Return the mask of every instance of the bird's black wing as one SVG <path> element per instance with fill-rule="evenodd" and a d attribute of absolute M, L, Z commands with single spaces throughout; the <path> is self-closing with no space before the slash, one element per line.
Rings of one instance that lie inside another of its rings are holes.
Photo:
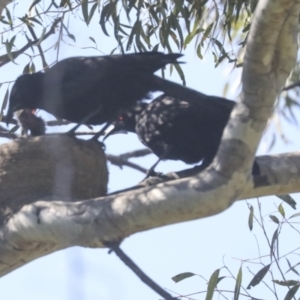
<path fill-rule="evenodd" d="M 136 130 L 140 140 L 154 152 L 158 157 L 169 159 L 178 159 L 188 163 L 196 163 L 203 159 L 209 160 L 213 158 L 218 148 L 221 137 L 230 115 L 234 102 L 222 98 L 198 94 L 198 99 L 194 101 L 187 101 L 163 95 L 153 100 L 141 114 L 137 118 Z"/>
<path fill-rule="evenodd" d="M 148 84 L 148 78 L 153 76 L 153 72 L 169 63 L 175 63 L 180 54 L 165 54 L 153 52 L 148 53 L 91 57 L 75 57 L 66 59 L 58 63 L 45 72 L 44 89 L 45 109 L 58 117 L 64 118 L 75 122 L 79 122 L 86 116 L 98 110 L 99 112 L 94 118 L 90 120 L 90 124 L 101 124 L 112 118 L 118 111 L 129 107 L 146 96 L 153 90 L 152 86 Z"/>
<path fill-rule="evenodd" d="M 103 56 L 91 57 L 74 57 L 62 60 L 45 72 L 45 83 L 47 87 L 57 89 L 57 87 L 62 88 L 63 93 L 78 95 L 78 94 L 85 95 L 92 87 L 111 80 L 115 80 L 124 77 L 129 78 L 132 74 L 149 75 L 170 63 L 176 63 L 181 54 L 165 54 L 158 52 L 147 52 L 145 53 L 140 53 L 124 55 Z"/>

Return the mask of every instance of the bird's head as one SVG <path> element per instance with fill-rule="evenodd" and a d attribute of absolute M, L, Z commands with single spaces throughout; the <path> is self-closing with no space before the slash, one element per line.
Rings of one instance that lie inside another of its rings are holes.
<path fill-rule="evenodd" d="M 39 108 L 39 104 L 42 100 L 43 78 L 44 74 L 39 72 L 39 73 L 30 74 L 26 74 L 19 77 L 16 81 L 12 89 L 10 94 L 8 111 L 5 119 L 7 124 L 9 124 L 13 117 L 13 113 L 18 110 L 23 109 L 34 109 Z"/>
<path fill-rule="evenodd" d="M 136 119 L 142 111 L 146 108 L 148 104 L 144 102 L 139 102 L 132 108 L 123 112 L 117 119 L 116 121 L 112 123 L 113 127 L 105 136 L 104 139 L 105 139 L 109 136 L 114 134 L 128 132 L 136 132 L 135 128 L 136 126 Z"/>

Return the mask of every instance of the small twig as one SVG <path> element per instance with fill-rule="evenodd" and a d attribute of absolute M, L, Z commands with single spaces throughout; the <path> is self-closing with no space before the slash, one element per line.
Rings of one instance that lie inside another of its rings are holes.
<path fill-rule="evenodd" d="M 118 242 L 105 242 L 104 245 L 105 245 L 113 251 L 114 251 L 116 255 L 120 258 L 122 262 L 134 272 L 140 279 L 142 281 L 166 300 L 172 300 L 179 299 L 173 297 L 163 289 L 157 284 L 139 268 L 123 251 L 120 247 L 120 243 Z"/>
<path fill-rule="evenodd" d="M 42 48 L 40 44 L 40 42 L 37 47 L 39 51 L 42 62 L 43 68 L 44 70 L 49 68 L 49 67 L 45 59 L 44 53 Z M 32 36 L 35 40 L 39 40 L 36 35 L 33 29 L 30 25 L 27 24 L 28 29 L 30 32 Z"/>
<path fill-rule="evenodd" d="M 48 126 L 53 126 L 66 125 L 71 124 L 71 122 L 64 120 L 50 120 L 52 121 L 47 121 L 46 124 Z"/>
<path fill-rule="evenodd" d="M 286 87 L 282 88 L 282 92 L 283 91 L 289 90 L 295 87 L 299 87 L 300 85 L 300 81 L 298 81 Z"/>
<path fill-rule="evenodd" d="M 128 160 L 128 159 L 133 158 L 145 156 L 152 153 L 153 152 L 149 149 L 145 148 L 146 149 L 141 149 L 133 151 L 128 152 L 117 156 L 115 155 L 107 154 L 106 156 L 108 161 L 114 165 L 115 165 L 121 168 L 124 166 L 130 167 L 145 174 L 147 174 L 147 169 L 144 168 L 136 164 L 129 161 Z"/>
<path fill-rule="evenodd" d="M 39 42 L 39 40 L 33 40 L 35 41 L 30 41 L 18 51 L 11 52 L 13 59 L 17 58 L 19 55 L 23 53 L 28 49 L 35 44 Z M 44 41 L 46 39 L 51 35 L 55 33 L 55 28 L 57 25 L 61 20 L 61 18 L 57 18 L 53 23 L 50 29 L 44 36 L 42 40 Z M 0 56 L 0 68 L 11 61 L 7 54 L 2 56 Z"/>
<path fill-rule="evenodd" d="M 18 135 L 15 134 L 8 131 L 4 131 L 0 130 L 0 137 L 3 138 L 13 139 L 18 138 Z"/>
<path fill-rule="evenodd" d="M 15 125 L 19 125 L 18 124 L 17 120 L 13 119 L 11 120 L 10 120 L 9 124 Z M 1 122 L 6 124 L 6 116 L 2 116 L 1 121 Z"/>
<path fill-rule="evenodd" d="M 147 169 L 144 168 L 134 163 L 130 162 L 126 159 L 124 159 L 122 155 L 118 156 L 113 155 L 109 154 L 107 154 L 106 157 L 108 161 L 112 164 L 117 166 L 121 168 L 124 166 L 130 167 L 145 174 L 147 174 Z"/>
<path fill-rule="evenodd" d="M 150 149 L 146 148 L 142 149 L 141 149 L 133 151 L 128 152 L 121 155 L 120 156 L 124 159 L 134 158 L 138 157 L 142 157 L 147 155 L 153 153 Z"/>

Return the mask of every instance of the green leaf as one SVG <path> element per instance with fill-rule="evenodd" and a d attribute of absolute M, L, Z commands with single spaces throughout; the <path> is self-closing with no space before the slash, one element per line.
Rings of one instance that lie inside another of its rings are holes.
<path fill-rule="evenodd" d="M 236 280 L 236 283 L 234 293 L 234 300 L 238 300 L 239 298 L 241 285 L 242 279 L 242 267 L 240 267 Z"/>
<path fill-rule="evenodd" d="M 176 35 L 174 31 L 170 30 L 170 33 L 169 33 L 171 37 L 177 46 L 179 50 L 180 49 L 180 45 Z"/>
<path fill-rule="evenodd" d="M 214 22 L 210 24 L 206 29 L 201 40 L 201 43 L 203 43 L 209 36 L 214 24 Z"/>
<path fill-rule="evenodd" d="M 24 68 L 22 73 L 25 74 L 31 73 L 30 72 L 30 62 L 27 64 L 26 65 Z"/>
<path fill-rule="evenodd" d="M 74 35 L 70 33 L 68 33 L 67 36 L 75 42 L 76 42 L 76 39 Z"/>
<path fill-rule="evenodd" d="M 100 16 L 100 20 L 99 23 L 105 35 L 109 36 L 108 32 L 107 31 L 105 25 L 106 23 L 112 15 L 116 10 L 116 5 L 115 1 L 109 1 L 103 8 Z"/>
<path fill-rule="evenodd" d="M 14 60 L 14 58 L 11 51 L 13 46 L 14 46 L 14 42 L 16 37 L 16 34 L 8 43 L 8 40 L 5 44 L 6 49 L 8 58 L 15 64 L 16 64 Z"/>
<path fill-rule="evenodd" d="M 184 43 L 184 39 L 181 27 L 178 21 L 176 24 L 177 25 L 176 29 L 177 29 L 180 41 L 180 50 L 182 50 Z"/>
<path fill-rule="evenodd" d="M 288 194 L 284 195 L 275 195 L 279 198 L 288 204 L 294 209 L 296 209 L 296 203 L 297 205 L 296 201 L 289 195 Z"/>
<path fill-rule="evenodd" d="M 273 215 L 271 215 L 269 216 L 271 220 L 277 224 L 281 223 L 280 222 L 279 219 L 275 216 Z"/>
<path fill-rule="evenodd" d="M 42 21 L 43 21 L 43 20 L 40 13 L 36 7 L 35 8 L 35 13 L 38 18 Z"/>
<path fill-rule="evenodd" d="M 271 243 L 270 251 L 270 255 L 272 256 L 275 244 L 275 242 L 278 242 L 278 229 L 276 229 L 273 235 Z"/>
<path fill-rule="evenodd" d="M 190 42 L 191 42 L 195 35 L 202 31 L 204 31 L 203 29 L 201 30 L 202 29 L 197 29 L 197 31 L 194 31 L 188 34 L 185 39 L 183 44 L 184 48 L 185 50 L 187 46 Z"/>
<path fill-rule="evenodd" d="M 271 265 L 270 263 L 269 265 L 267 265 L 260 270 L 253 278 L 249 284 L 247 288 L 247 289 L 251 289 L 251 287 L 253 287 L 259 284 L 261 281 L 265 276 L 269 270 Z"/>
<path fill-rule="evenodd" d="M 12 25 L 13 27 L 13 21 L 11 17 L 10 11 L 5 7 L 6 14 L 8 21 L 9 26 L 10 24 L 11 29 L 13 29 Z"/>
<path fill-rule="evenodd" d="M 28 11 L 32 11 L 30 10 L 42 0 L 35 0 L 31 5 L 28 10 Z"/>
<path fill-rule="evenodd" d="M 292 286 L 299 285 L 299 281 L 295 280 L 287 280 L 283 281 L 277 280 L 271 280 L 276 284 L 277 284 L 281 286 Z"/>
<path fill-rule="evenodd" d="M 93 37 L 89 37 L 90 40 L 95 43 L 96 47 L 97 45 L 97 44 L 94 38 Z"/>
<path fill-rule="evenodd" d="M 287 258 L 286 259 L 286 260 L 289 266 L 289 268 L 286 272 L 287 274 L 290 270 L 291 271 L 298 275 L 299 277 L 299 274 L 297 270 L 294 268 L 297 267 L 299 264 L 300 266 L 300 263 L 298 263 L 293 266 L 292 266 Z"/>
<path fill-rule="evenodd" d="M 250 211 L 248 219 L 248 225 L 251 232 L 253 228 L 254 210 L 254 209 L 252 205 L 249 205 L 249 209 Z"/>
<path fill-rule="evenodd" d="M 175 283 L 179 282 L 185 279 L 196 275 L 196 274 L 189 272 L 183 272 L 185 273 L 181 273 L 176 275 L 171 278 Z"/>
<path fill-rule="evenodd" d="M 293 215 L 289 217 L 289 219 L 293 218 L 298 217 L 300 216 L 300 213 L 295 213 L 297 214 L 293 214 Z"/>
<path fill-rule="evenodd" d="M 283 217 L 285 217 L 285 211 L 281 203 L 278 207 L 278 210 Z"/>
<path fill-rule="evenodd" d="M 34 22 L 42 26 L 44 25 L 37 19 L 38 18 L 33 17 L 29 18 L 26 20 Z M 29 26 L 34 27 L 32 26 L 34 25 L 29 23 L 29 25 L 27 24 Z"/>
<path fill-rule="evenodd" d="M 82 0 L 81 9 L 82 7 L 82 12 L 84 20 L 87 25 L 89 24 L 88 8 L 88 0 Z"/>
<path fill-rule="evenodd" d="M 180 77 L 180 79 L 181 79 L 184 86 L 186 85 L 185 76 L 183 71 L 182 70 L 181 66 L 178 64 L 174 64 L 174 66 L 176 70 Z"/>
<path fill-rule="evenodd" d="M 157 52 L 160 45 L 159 43 L 155 45 L 152 50 L 153 52 Z"/>
<path fill-rule="evenodd" d="M 32 61 L 30 68 L 29 67 L 30 73 L 35 73 L 36 71 L 35 65 Z"/>
<path fill-rule="evenodd" d="M 137 33 L 139 26 L 139 21 L 136 21 L 133 26 L 127 42 L 126 51 L 130 50 L 131 48 L 134 37 Z"/>
<path fill-rule="evenodd" d="M 299 284 L 294 286 L 288 291 L 288 292 L 285 297 L 284 300 L 291 300 L 295 295 L 298 290 L 300 285 Z"/>
<path fill-rule="evenodd" d="M 213 298 L 214 291 L 217 285 L 218 281 L 218 280 L 220 269 L 218 269 L 214 271 L 214 272 L 211 276 L 209 281 L 208 284 L 207 292 L 205 300 L 212 300 Z"/>
<path fill-rule="evenodd" d="M 201 52 L 201 47 L 202 47 L 201 43 L 199 43 L 196 49 L 197 56 L 201 59 L 203 59 L 203 56 Z"/>
<path fill-rule="evenodd" d="M 98 3 L 95 3 L 92 7 L 90 11 L 90 13 L 88 17 L 88 25 L 92 19 L 93 16 L 96 9 L 98 5 Z"/>
<path fill-rule="evenodd" d="M 1 108 L 1 112 L 0 114 L 3 115 L 3 113 L 7 106 L 9 95 L 9 85 L 6 91 L 5 95 L 3 99 Z"/>
<path fill-rule="evenodd" d="M 142 25 L 140 28 L 140 33 L 143 39 L 147 45 L 149 49 L 151 49 L 151 45 L 150 41 L 149 36 L 147 36 L 143 29 Z"/>

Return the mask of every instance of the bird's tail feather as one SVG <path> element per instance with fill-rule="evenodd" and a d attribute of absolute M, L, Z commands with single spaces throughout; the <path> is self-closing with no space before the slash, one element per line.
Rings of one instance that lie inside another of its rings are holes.
<path fill-rule="evenodd" d="M 215 104 L 222 107 L 230 109 L 233 107 L 235 102 L 221 97 L 213 96 L 206 95 L 193 89 L 189 88 L 173 82 L 164 79 L 154 75 L 153 78 L 153 84 L 156 90 L 164 92 L 166 95 L 174 97 L 180 99 L 196 103 L 202 105 L 213 105 Z"/>

